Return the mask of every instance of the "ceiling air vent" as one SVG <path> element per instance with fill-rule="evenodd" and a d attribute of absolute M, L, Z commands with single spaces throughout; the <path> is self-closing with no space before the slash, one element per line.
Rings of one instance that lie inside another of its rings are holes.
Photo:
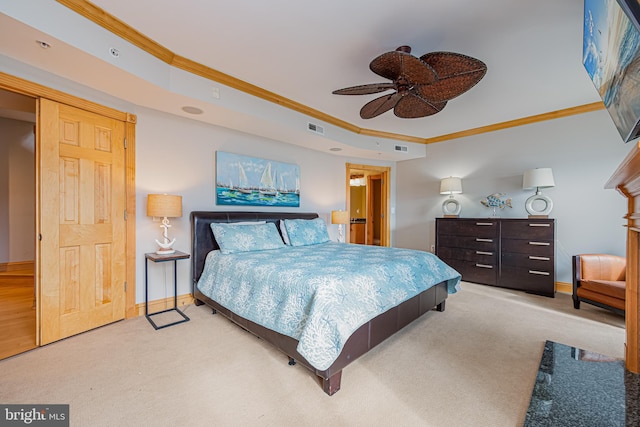
<path fill-rule="evenodd" d="M 394 150 L 400 152 L 408 152 L 408 146 L 402 145 L 395 145 Z"/>
<path fill-rule="evenodd" d="M 308 130 L 315 133 L 320 135 L 324 135 L 324 129 L 322 126 L 312 123 L 308 122 Z"/>

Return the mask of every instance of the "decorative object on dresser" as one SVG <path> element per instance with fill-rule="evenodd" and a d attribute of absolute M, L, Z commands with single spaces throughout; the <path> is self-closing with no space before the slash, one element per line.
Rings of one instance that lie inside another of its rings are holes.
<path fill-rule="evenodd" d="M 449 198 L 444 201 L 442 205 L 442 208 L 445 218 L 454 218 L 459 216 L 461 209 L 460 203 L 452 196 L 455 194 L 462 194 L 462 189 L 461 178 L 457 177 L 450 177 L 446 178 L 443 178 L 440 183 L 440 194 L 448 194 Z"/>
<path fill-rule="evenodd" d="M 331 220 L 332 224 L 338 224 L 338 241 L 342 243 L 345 241 L 344 236 L 344 224 L 349 224 L 350 220 L 348 211 L 342 210 L 333 210 L 331 216 Z"/>
<path fill-rule="evenodd" d="M 511 198 L 504 199 L 503 201 L 503 197 L 506 196 L 506 193 L 493 193 L 480 201 L 484 206 L 492 208 L 492 213 L 491 218 L 498 218 L 497 211 L 498 208 L 503 209 L 506 207 L 512 207 Z"/>
<path fill-rule="evenodd" d="M 523 189 L 529 190 L 535 188 L 536 190 L 535 194 L 526 200 L 525 207 L 529 214 L 529 218 L 547 218 L 553 207 L 553 202 L 549 197 L 542 195 L 540 189 L 554 187 L 555 185 L 553 174 L 551 168 L 538 168 L 534 169 L 528 170 L 523 174 Z M 541 204 L 545 205 L 541 210 L 536 208 Z"/>
<path fill-rule="evenodd" d="M 147 200 L 147 216 L 163 218 L 161 228 L 164 228 L 162 242 L 156 239 L 155 241 L 160 248 L 155 253 L 164 255 L 176 252 L 172 247 L 176 239 L 170 240 L 168 236 L 168 230 L 171 226 L 168 218 L 178 217 L 182 216 L 182 197 L 178 195 L 156 194 L 149 194 Z"/>
<path fill-rule="evenodd" d="M 436 218 L 436 253 L 438 257 L 462 274 L 462 280 L 524 291 L 550 297 L 555 297 L 555 250 L 554 241 L 555 223 L 553 219 L 526 219 L 472 218 L 468 219 Z"/>

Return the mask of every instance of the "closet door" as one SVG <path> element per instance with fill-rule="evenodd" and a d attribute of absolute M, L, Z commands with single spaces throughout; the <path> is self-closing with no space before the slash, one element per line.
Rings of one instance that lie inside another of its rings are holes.
<path fill-rule="evenodd" d="M 126 197 L 125 182 L 124 122 L 41 98 L 39 114 L 40 174 L 39 178 L 40 246 L 39 308 L 40 316 L 40 345 L 45 344 L 119 320 L 125 317 L 126 227 L 124 215 Z"/>

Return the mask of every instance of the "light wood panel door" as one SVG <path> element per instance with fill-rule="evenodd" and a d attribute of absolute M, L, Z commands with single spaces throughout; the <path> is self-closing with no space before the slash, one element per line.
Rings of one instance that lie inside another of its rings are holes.
<path fill-rule="evenodd" d="M 126 197 L 125 182 L 124 122 L 41 98 L 39 115 L 40 173 L 39 187 L 40 227 L 39 309 L 40 313 L 40 345 L 45 344 L 119 320 L 125 317 L 126 237 L 125 206 Z"/>

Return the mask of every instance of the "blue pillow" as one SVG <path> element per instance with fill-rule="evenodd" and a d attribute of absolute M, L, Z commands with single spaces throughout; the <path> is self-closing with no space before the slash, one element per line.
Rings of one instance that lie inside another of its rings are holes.
<path fill-rule="evenodd" d="M 301 246 L 318 244 L 327 242 L 330 240 L 325 221 L 319 217 L 311 220 L 297 219 L 292 220 L 286 219 L 284 221 L 285 226 L 290 243 L 293 246 Z"/>
<path fill-rule="evenodd" d="M 211 228 L 217 243 L 222 253 L 227 254 L 242 252 L 268 250 L 281 248 L 285 246 L 283 240 L 278 232 L 274 223 L 254 224 L 213 223 L 212 223 Z"/>

